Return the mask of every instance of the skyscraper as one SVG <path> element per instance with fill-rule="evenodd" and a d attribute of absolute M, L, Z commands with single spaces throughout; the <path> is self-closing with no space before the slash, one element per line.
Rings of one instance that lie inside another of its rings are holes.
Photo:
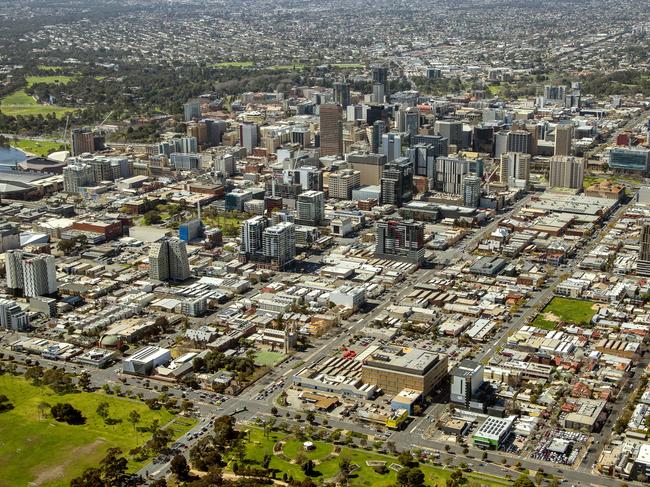
<path fill-rule="evenodd" d="M 94 185 L 95 183 L 93 168 L 89 164 L 81 163 L 67 165 L 63 170 L 64 186 L 64 192 L 71 193 L 78 193 L 80 188 Z"/>
<path fill-rule="evenodd" d="M 528 154 L 511 152 L 501 155 L 500 178 L 501 183 L 506 184 L 512 188 L 527 188 L 529 181 L 531 155 Z"/>
<path fill-rule="evenodd" d="M 329 180 L 329 197 L 339 199 L 350 200 L 352 196 L 352 190 L 358 188 L 361 183 L 361 175 L 360 171 L 350 169 L 346 169 L 338 172 L 330 173 Z"/>
<path fill-rule="evenodd" d="M 321 226 L 324 222 L 324 193 L 321 191 L 315 191 L 306 191 L 298 195 L 297 207 L 298 215 L 296 222 L 301 225 L 316 226 Z"/>
<path fill-rule="evenodd" d="M 16 290 L 23 290 L 25 296 L 30 297 L 35 297 L 47 295 L 55 293 L 58 289 L 56 274 L 55 257 L 48 254 L 32 254 L 26 253 L 21 250 L 11 250 L 6 253 L 6 271 L 7 287 Z"/>
<path fill-rule="evenodd" d="M 388 162 L 390 162 L 400 157 L 401 155 L 401 139 L 400 134 L 392 132 L 387 134 L 383 134 L 382 139 L 382 153 L 386 158 Z"/>
<path fill-rule="evenodd" d="M 438 134 L 448 140 L 448 144 L 452 145 L 461 146 L 463 139 L 463 132 L 462 128 L 463 126 L 462 122 L 458 121 L 436 121 L 434 126 L 436 134 Z"/>
<path fill-rule="evenodd" d="M 201 118 L 200 100 L 198 99 L 191 99 L 183 105 L 184 111 L 184 118 L 185 122 L 189 122 L 193 120 L 197 120 Z"/>
<path fill-rule="evenodd" d="M 439 192 L 458 195 L 462 194 L 463 187 L 462 185 L 464 176 L 471 172 L 470 167 L 470 162 L 463 158 L 450 156 L 446 157 L 438 157 L 435 162 L 434 189 Z"/>
<path fill-rule="evenodd" d="M 72 155 L 77 156 L 86 153 L 91 153 L 95 152 L 95 140 L 93 132 L 86 128 L 78 128 L 72 130 Z"/>
<path fill-rule="evenodd" d="M 420 111 L 416 108 L 410 107 L 408 108 L 399 110 L 397 116 L 398 127 L 398 131 L 408 133 L 410 137 L 417 136 L 420 125 Z"/>
<path fill-rule="evenodd" d="M 295 224 L 288 222 L 283 222 L 267 228 L 263 232 L 263 247 L 262 251 L 265 258 L 269 260 L 271 264 L 281 270 L 295 258 Z"/>
<path fill-rule="evenodd" d="M 16 302 L 8 299 L 0 299 L 0 327 L 16 331 L 26 331 L 29 326 L 29 317 Z"/>
<path fill-rule="evenodd" d="M 268 220 L 262 216 L 257 216 L 244 221 L 241 227 L 240 233 L 241 238 L 240 251 L 249 258 L 254 254 L 260 252 L 263 246 L 263 233 L 268 225 Z"/>
<path fill-rule="evenodd" d="M 388 77 L 388 67 L 376 66 L 372 68 L 372 78 L 373 84 L 380 83 L 384 85 L 384 89 L 383 90 L 384 96 L 389 97 L 391 93 L 390 88 Z"/>
<path fill-rule="evenodd" d="M 385 87 L 384 83 L 379 83 L 375 82 L 377 83 L 373 83 L 372 89 L 371 102 L 374 103 L 381 104 L 385 102 L 385 98 L 386 96 L 385 91 Z"/>
<path fill-rule="evenodd" d="M 333 86 L 333 93 L 334 103 L 340 105 L 345 110 L 350 104 L 350 84 L 343 82 L 336 82 Z"/>
<path fill-rule="evenodd" d="M 424 260 L 424 224 L 420 222 L 416 222 L 412 220 L 392 219 L 385 219 L 376 223 L 375 244 L 375 255 L 379 258 L 419 264 Z"/>
<path fill-rule="evenodd" d="M 513 130 L 508 133 L 507 144 L 507 152 L 517 152 L 531 154 L 533 153 L 533 134 L 527 131 L 523 130 Z"/>
<path fill-rule="evenodd" d="M 186 242 L 178 238 L 167 238 L 161 241 L 153 243 L 150 248 L 149 253 L 150 278 L 155 280 L 164 281 L 170 280 L 180 282 L 190 278 L 190 273 Z"/>
<path fill-rule="evenodd" d="M 639 254 L 637 262 L 637 274 L 641 276 L 650 277 L 650 220 L 645 220 L 642 225 L 639 246 Z"/>
<path fill-rule="evenodd" d="M 584 180 L 584 163 L 582 159 L 571 156 L 553 156 L 550 161 L 549 182 L 548 186 L 561 188 L 582 189 Z"/>
<path fill-rule="evenodd" d="M 568 156 L 572 154 L 572 145 L 574 130 L 573 125 L 569 124 L 563 124 L 557 126 L 555 130 L 555 134 L 554 153 L 555 156 Z"/>
<path fill-rule="evenodd" d="M 371 153 L 380 153 L 381 146 L 382 142 L 382 138 L 385 132 L 386 126 L 385 122 L 382 120 L 378 120 L 373 123 L 372 127 L 371 138 Z"/>
<path fill-rule="evenodd" d="M 413 189 L 413 167 L 409 159 L 405 157 L 401 157 L 392 162 L 388 162 L 384 167 L 381 180 L 381 204 L 391 204 L 399 207 L 412 199 Z"/>
<path fill-rule="evenodd" d="M 414 169 L 414 175 L 419 176 L 424 176 L 430 178 L 434 178 L 435 170 L 436 149 L 433 144 L 418 144 L 410 147 L 409 152 L 409 157 Z"/>
<path fill-rule="evenodd" d="M 239 126 L 240 134 L 240 143 L 241 147 L 245 148 L 247 152 L 247 155 L 252 155 L 253 148 L 257 147 L 259 143 L 258 138 L 258 127 L 256 123 L 250 122 L 244 122 Z"/>
<path fill-rule="evenodd" d="M 463 180 L 463 195 L 464 205 L 468 207 L 474 208 L 478 207 L 480 203 L 481 191 L 481 180 L 479 177 L 472 175 L 466 175 Z"/>
<path fill-rule="evenodd" d="M 334 155 L 340 157 L 343 153 L 343 134 L 342 113 L 341 106 L 337 104 L 320 104 L 320 157 Z"/>

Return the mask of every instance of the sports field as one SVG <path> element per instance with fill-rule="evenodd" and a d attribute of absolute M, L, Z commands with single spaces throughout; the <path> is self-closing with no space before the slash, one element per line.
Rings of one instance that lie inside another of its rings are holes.
<path fill-rule="evenodd" d="M 593 307 L 594 302 L 560 297 L 554 297 L 538 316 L 533 320 L 532 325 L 545 329 L 554 329 L 559 322 L 572 323 L 585 326 L 589 325 L 593 316 L 596 312 Z"/>
<path fill-rule="evenodd" d="M 35 99 L 23 90 L 18 90 L 0 100 L 0 111 L 6 115 L 13 116 L 22 115 L 24 116 L 54 113 L 59 117 L 69 112 L 75 111 L 72 109 L 53 105 L 49 105 L 37 103 Z"/>

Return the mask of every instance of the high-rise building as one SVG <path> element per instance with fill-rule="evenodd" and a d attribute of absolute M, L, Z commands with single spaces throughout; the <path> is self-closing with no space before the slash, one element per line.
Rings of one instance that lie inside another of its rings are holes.
<path fill-rule="evenodd" d="M 347 162 L 351 165 L 352 169 L 357 170 L 361 173 L 361 185 L 379 185 L 383 168 L 386 162 L 386 158 L 383 154 L 369 153 L 350 153 L 346 157 Z"/>
<path fill-rule="evenodd" d="M 400 157 L 401 155 L 401 139 L 400 134 L 392 132 L 387 134 L 383 134 L 382 139 L 382 154 L 386 157 L 388 163 Z"/>
<path fill-rule="evenodd" d="M 68 193 L 79 193 L 79 188 L 84 187 L 92 186 L 95 184 L 94 171 L 91 165 L 83 163 L 69 164 L 63 169 L 64 187 L 64 191 Z"/>
<path fill-rule="evenodd" d="M 381 204 L 390 204 L 398 206 L 398 207 L 412 199 L 413 191 L 413 167 L 409 159 L 405 157 L 401 157 L 387 163 L 384 167 L 381 180 Z"/>
<path fill-rule="evenodd" d="M 463 180 L 463 198 L 465 207 L 477 208 L 480 204 L 481 190 L 481 180 L 478 176 L 470 175 L 466 175 Z"/>
<path fill-rule="evenodd" d="M 56 274 L 55 257 L 48 254 L 31 254 L 18 250 L 10 250 L 5 255 L 6 275 L 7 287 L 15 290 L 23 290 L 23 294 L 28 297 L 35 297 L 47 295 L 55 293 L 58 289 Z"/>
<path fill-rule="evenodd" d="M 358 188 L 361 184 L 361 175 L 360 171 L 350 169 L 346 169 L 338 172 L 331 173 L 329 177 L 329 197 L 346 200 L 350 200 L 352 196 L 352 190 Z"/>
<path fill-rule="evenodd" d="M 549 182 L 549 187 L 580 189 L 583 187 L 584 177 L 584 163 L 582 159 L 571 156 L 553 156 L 550 161 Z"/>
<path fill-rule="evenodd" d="M 409 158 L 413 166 L 415 176 L 422 176 L 430 178 L 433 178 L 435 173 L 435 160 L 438 155 L 441 155 L 433 144 L 419 144 L 415 145 L 412 145 L 409 150 Z"/>
<path fill-rule="evenodd" d="M 563 101 L 565 96 L 565 92 L 566 88 L 560 85 L 556 86 L 550 85 L 544 85 L 544 99 L 548 101 Z"/>
<path fill-rule="evenodd" d="M 299 144 L 301 148 L 309 147 L 311 143 L 311 133 L 308 126 L 302 125 L 298 126 L 293 126 L 291 134 L 292 143 Z"/>
<path fill-rule="evenodd" d="M 343 82 L 336 82 L 333 86 L 333 93 L 334 103 L 338 104 L 345 110 L 350 104 L 350 84 Z"/>
<path fill-rule="evenodd" d="M 380 153 L 382 142 L 382 138 L 385 133 L 386 125 L 383 120 L 378 120 L 373 123 L 372 128 L 370 144 L 372 153 Z"/>
<path fill-rule="evenodd" d="M 455 145 L 458 147 L 462 145 L 463 139 L 463 126 L 462 122 L 458 121 L 436 121 L 434 127 L 436 134 L 440 135 L 448 140 L 448 144 Z"/>
<path fill-rule="evenodd" d="M 149 251 L 149 264 L 150 268 L 149 273 L 151 279 L 162 281 L 170 280 L 175 281 L 182 282 L 190 277 L 190 273 L 186 242 L 178 238 L 167 238 L 158 242 L 152 244 Z"/>
<path fill-rule="evenodd" d="M 235 174 L 236 170 L 236 164 L 234 156 L 231 154 L 225 154 L 215 159 L 215 170 L 221 173 L 226 177 L 229 177 Z"/>
<path fill-rule="evenodd" d="M 397 114 L 398 130 L 400 132 L 407 132 L 410 138 L 418 134 L 418 132 L 420 125 L 420 112 L 417 108 L 413 107 L 409 107 L 404 110 L 399 110 Z"/>
<path fill-rule="evenodd" d="M 637 262 L 637 274 L 646 277 L 650 277 L 650 220 L 645 220 L 642 225 L 639 246 L 639 254 Z"/>
<path fill-rule="evenodd" d="M 321 191 L 306 191 L 298 195 L 297 206 L 298 217 L 296 221 L 299 225 L 318 226 L 323 225 L 325 217 L 324 206 L 324 193 Z"/>
<path fill-rule="evenodd" d="M 388 67 L 376 66 L 372 68 L 372 78 L 373 84 L 380 83 L 384 85 L 383 93 L 387 98 L 391 94 L 389 81 L 388 78 Z"/>
<path fill-rule="evenodd" d="M 490 154 L 491 156 L 494 152 L 494 126 L 483 126 L 479 125 L 474 127 L 473 132 L 473 150 L 477 152 Z"/>
<path fill-rule="evenodd" d="M 618 171 L 627 173 L 630 172 L 635 172 L 648 173 L 650 170 L 650 149 L 634 148 L 614 147 L 609 154 L 609 168 Z"/>
<path fill-rule="evenodd" d="M 187 102 L 183 105 L 184 111 L 184 118 L 185 122 L 189 122 L 193 120 L 197 120 L 201 118 L 201 112 L 200 101 L 197 97 L 197 99 L 192 99 Z"/>
<path fill-rule="evenodd" d="M 555 130 L 554 155 L 557 156 L 570 156 L 572 153 L 572 145 L 574 130 L 573 124 L 563 124 L 557 126 Z"/>
<path fill-rule="evenodd" d="M 531 156 L 528 154 L 512 152 L 501 155 L 500 178 L 501 183 L 506 184 L 512 188 L 522 188 L 524 189 L 528 187 L 530 174 L 530 164 Z"/>
<path fill-rule="evenodd" d="M 248 155 L 252 154 L 253 149 L 259 145 L 259 141 L 258 138 L 259 134 L 258 125 L 252 122 L 244 122 L 239 126 L 240 136 L 240 146 L 246 149 Z"/>
<path fill-rule="evenodd" d="M 263 233 L 268 225 L 268 220 L 262 216 L 256 216 L 243 222 L 241 228 L 241 238 L 240 251 L 249 258 L 254 254 L 262 251 L 263 245 Z"/>
<path fill-rule="evenodd" d="M 26 331 L 29 327 L 29 316 L 16 302 L 8 299 L 0 299 L 0 327 L 10 330 L 17 331 Z"/>
<path fill-rule="evenodd" d="M 375 255 L 380 258 L 420 264 L 424 259 L 424 224 L 420 222 L 416 222 L 412 220 L 392 219 L 384 219 L 376 223 Z"/>
<path fill-rule="evenodd" d="M 206 145 L 210 147 L 219 146 L 222 142 L 223 136 L 227 129 L 227 123 L 223 120 L 205 119 L 201 121 L 206 125 L 207 131 L 207 136 Z"/>
<path fill-rule="evenodd" d="M 99 183 L 103 181 L 111 181 L 114 179 L 114 175 L 110 159 L 103 157 L 95 157 L 91 159 L 87 159 L 88 164 L 92 167 L 93 172 L 93 176 L 95 183 Z"/>
<path fill-rule="evenodd" d="M 446 157 L 438 157 L 435 162 L 434 189 L 439 192 L 457 195 L 463 194 L 463 180 L 466 175 L 471 172 L 470 161 L 459 157 L 448 156 Z"/>
<path fill-rule="evenodd" d="M 516 152 L 529 154 L 533 154 L 533 134 L 527 131 L 523 130 L 513 130 L 508 133 L 507 144 L 507 152 Z"/>
<path fill-rule="evenodd" d="M 272 266 L 282 269 L 294 259 L 296 253 L 295 246 L 296 241 L 295 234 L 295 224 L 288 222 L 283 222 L 267 228 L 263 232 L 263 245 L 262 252 L 265 258 L 269 260 Z"/>
<path fill-rule="evenodd" d="M 341 106 L 337 104 L 320 104 L 320 157 L 333 155 L 341 157 L 343 153 L 343 132 L 342 113 Z"/>
<path fill-rule="evenodd" d="M 371 102 L 374 103 L 380 104 L 385 102 L 385 96 L 386 98 L 385 89 L 385 85 L 382 83 L 373 83 L 372 89 Z"/>
<path fill-rule="evenodd" d="M 451 388 L 450 399 L 452 403 L 460 405 L 466 408 L 469 408 L 473 396 L 477 393 L 483 382 L 483 365 L 477 362 L 469 360 L 463 360 L 452 370 L 451 375 L 452 379 Z"/>
<path fill-rule="evenodd" d="M 72 130 L 72 156 L 78 156 L 84 153 L 91 153 L 95 152 L 95 134 L 90 130 L 86 128 L 78 128 Z"/>

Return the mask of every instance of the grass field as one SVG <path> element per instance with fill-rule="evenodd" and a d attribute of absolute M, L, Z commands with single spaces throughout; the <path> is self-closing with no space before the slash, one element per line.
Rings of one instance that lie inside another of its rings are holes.
<path fill-rule="evenodd" d="M 22 378 L 6 375 L 0 377 L 0 391 L 9 397 L 16 408 L 0 415 L 0 472 L 0 487 L 35 485 L 51 487 L 69 485 L 70 479 L 80 474 L 85 468 L 96 465 L 109 447 L 120 447 L 125 453 L 147 440 L 146 433 L 137 433 L 127 418 L 130 411 L 137 410 L 141 417 L 140 426 L 149 426 L 155 418 L 163 425 L 168 424 L 175 416 L 165 410 L 153 411 L 139 401 L 111 396 L 100 393 L 84 393 L 57 395 L 48 388 L 35 387 Z M 68 402 L 81 411 L 87 419 L 84 425 L 74 426 L 57 422 L 50 418 L 40 419 L 38 404 L 43 401 L 53 405 L 59 402 Z M 109 402 L 109 416 L 122 422 L 109 426 L 94 412 L 101 401 Z M 191 428 L 194 422 L 185 418 L 179 418 L 181 422 L 175 424 L 174 431 L 177 436 Z M 133 470 L 142 465 L 132 462 L 129 467 Z"/>
<path fill-rule="evenodd" d="M 295 64 L 279 65 L 274 65 L 267 68 L 266 69 L 278 71 L 285 70 L 300 70 L 304 69 L 306 65 L 301 63 L 293 63 Z"/>
<path fill-rule="evenodd" d="M 349 482 L 350 486 L 384 487 L 397 484 L 397 476 L 395 471 L 391 470 L 385 474 L 377 474 L 373 468 L 367 466 L 365 461 L 385 461 L 387 466 L 393 463 L 398 463 L 395 457 L 353 448 L 341 447 L 340 454 L 335 454 L 332 446 L 327 443 L 316 441 L 316 450 L 310 453 L 302 452 L 307 456 L 316 461 L 315 474 L 318 482 L 333 478 L 338 474 L 340 457 L 347 457 L 352 464 L 358 465 L 359 469 L 355 470 L 350 477 Z M 284 458 L 295 458 L 295 454 L 302 451 L 302 442 L 281 432 L 272 432 L 265 438 L 263 431 L 255 427 L 247 428 L 251 439 L 247 444 L 246 459 L 251 462 L 261 462 L 266 454 L 272 454 L 272 460 L 268 466 L 296 479 L 304 479 L 305 475 L 297 464 L 288 462 Z M 426 478 L 426 484 L 443 486 L 454 470 L 421 463 L 420 467 Z M 470 486 L 472 482 L 493 487 L 502 487 L 513 485 L 508 480 L 479 473 L 464 473 Z M 273 455 L 273 446 L 278 441 L 284 441 L 283 456 Z"/>
<path fill-rule="evenodd" d="M 360 69 L 365 67 L 365 65 L 364 64 L 354 63 L 337 63 L 330 65 L 334 68 L 345 69 Z"/>
<path fill-rule="evenodd" d="M 551 301 L 533 321 L 532 325 L 539 328 L 553 330 L 560 321 L 585 325 L 589 325 L 591 319 L 596 312 L 592 308 L 593 302 L 559 297 L 554 297 Z"/>
<path fill-rule="evenodd" d="M 27 87 L 30 87 L 37 83 L 54 84 L 65 84 L 69 82 L 73 79 L 71 76 L 61 75 L 50 75 L 46 76 L 30 76 L 26 77 Z"/>
<path fill-rule="evenodd" d="M 32 96 L 28 94 L 23 90 L 19 90 L 5 97 L 0 100 L 0 111 L 6 115 L 13 116 L 21 115 L 25 116 L 30 115 L 45 115 L 50 113 L 54 113 L 59 117 L 75 110 L 68 108 L 61 107 L 54 105 L 48 105 L 37 103 Z"/>
<path fill-rule="evenodd" d="M 264 366 L 273 367 L 284 359 L 285 355 L 279 352 L 265 351 L 258 351 L 255 356 L 255 364 L 260 366 Z"/>
<path fill-rule="evenodd" d="M 51 141 L 38 141 L 26 139 L 11 140 L 11 146 L 22 150 L 28 153 L 34 154 L 43 157 L 45 157 L 51 153 L 56 151 L 63 150 L 63 144 Z"/>
<path fill-rule="evenodd" d="M 244 68 L 253 67 L 254 63 L 251 61 L 234 61 L 232 62 L 222 62 L 214 64 L 211 66 L 218 68 Z"/>
<path fill-rule="evenodd" d="M 61 69 L 61 67 L 60 66 L 46 65 L 38 65 L 37 68 L 42 71 L 55 71 Z"/>

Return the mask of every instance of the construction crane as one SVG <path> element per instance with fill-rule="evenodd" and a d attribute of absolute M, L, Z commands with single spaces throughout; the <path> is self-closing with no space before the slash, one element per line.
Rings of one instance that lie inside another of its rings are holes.
<path fill-rule="evenodd" d="M 63 138 L 64 140 L 64 151 L 67 151 L 67 141 L 68 143 L 67 136 L 68 127 L 69 125 L 70 115 L 68 112 L 66 119 Z"/>
<path fill-rule="evenodd" d="M 499 162 L 495 167 L 491 173 L 487 176 L 485 185 L 486 191 L 489 195 L 490 189 L 490 183 L 493 176 L 500 170 L 502 162 L 499 159 Z"/>
<path fill-rule="evenodd" d="M 101 128 L 105 125 L 106 121 L 110 118 L 114 111 L 111 111 L 104 119 L 101 123 L 95 127 L 95 130 L 101 130 Z"/>

